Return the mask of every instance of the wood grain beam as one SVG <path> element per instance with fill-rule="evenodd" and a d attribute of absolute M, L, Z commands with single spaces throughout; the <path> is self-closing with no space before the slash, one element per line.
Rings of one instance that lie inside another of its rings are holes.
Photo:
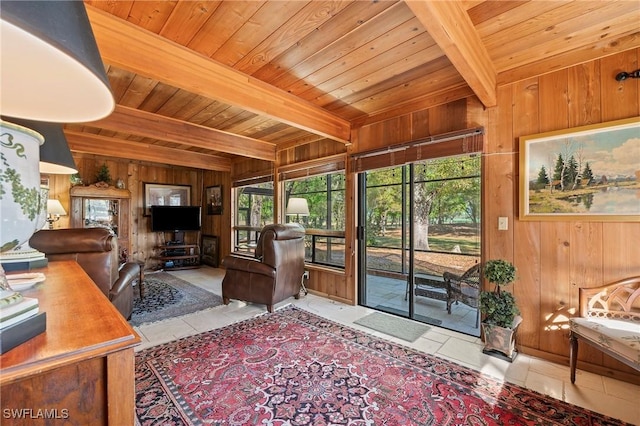
<path fill-rule="evenodd" d="M 294 96 L 284 91 L 192 51 L 187 48 L 89 5 L 85 5 L 100 52 L 104 62 L 197 94 L 231 104 L 328 138 L 345 143 L 349 143 L 351 123 L 307 101 Z"/>
<path fill-rule="evenodd" d="M 108 156 L 117 158 L 132 159 L 151 162 L 209 170 L 227 172 L 231 172 L 231 160 L 227 158 L 206 154 L 137 142 L 73 131 L 64 131 L 71 151 L 75 152 Z"/>
<path fill-rule="evenodd" d="M 458 87 L 435 92 L 422 97 L 416 98 L 404 103 L 397 105 L 391 107 L 372 115 L 366 115 L 352 120 L 352 126 L 355 130 L 360 127 L 406 115 L 419 111 L 450 103 L 461 99 L 473 96 L 473 92 L 471 88 L 465 85 L 464 87 Z"/>
<path fill-rule="evenodd" d="M 134 134 L 140 136 L 172 142 L 237 155 L 271 161 L 275 161 L 275 144 L 226 132 L 133 108 L 117 105 L 113 113 L 103 119 L 85 124 L 118 132 Z"/>
<path fill-rule="evenodd" d="M 423 25 L 483 104 L 488 108 L 497 105 L 496 84 L 497 77 L 495 68 L 469 16 L 458 1 L 406 0 L 406 3 Z"/>

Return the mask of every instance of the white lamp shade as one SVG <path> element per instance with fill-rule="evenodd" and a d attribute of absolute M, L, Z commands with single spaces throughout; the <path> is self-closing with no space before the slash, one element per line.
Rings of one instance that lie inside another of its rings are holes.
<path fill-rule="evenodd" d="M 56 199 L 51 199 L 47 200 L 47 212 L 52 215 L 64 216 L 68 215 L 67 214 L 62 205 L 60 201 Z"/>
<path fill-rule="evenodd" d="M 292 215 L 309 216 L 309 209 L 307 200 L 303 198 L 289 198 L 288 204 L 286 210 L 286 215 Z"/>
<path fill-rule="evenodd" d="M 94 121 L 109 115 L 116 106 L 85 8 L 83 1 L 2 1 L 0 20 L 1 65 L 0 80 L 0 102 L 3 114 L 10 116 L 48 122 L 65 123 Z"/>

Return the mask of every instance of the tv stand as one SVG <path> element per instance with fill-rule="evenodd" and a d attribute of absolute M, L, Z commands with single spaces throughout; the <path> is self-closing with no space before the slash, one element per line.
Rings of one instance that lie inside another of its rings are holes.
<path fill-rule="evenodd" d="M 153 257 L 153 259 L 158 260 L 162 269 L 169 270 L 191 269 L 200 268 L 200 256 L 199 245 L 195 244 L 168 244 L 155 246 L 154 248 L 159 251 L 159 255 Z"/>
<path fill-rule="evenodd" d="M 174 231 L 173 240 L 155 246 L 154 250 L 158 253 L 151 258 L 159 262 L 158 267 L 168 271 L 172 270 L 191 269 L 195 269 L 200 267 L 200 251 L 199 244 L 185 244 L 184 231 Z"/>
<path fill-rule="evenodd" d="M 176 245 L 184 244 L 185 239 L 184 238 L 184 231 L 174 231 L 174 240 L 169 243 L 167 243 L 171 245 L 178 244 Z"/>

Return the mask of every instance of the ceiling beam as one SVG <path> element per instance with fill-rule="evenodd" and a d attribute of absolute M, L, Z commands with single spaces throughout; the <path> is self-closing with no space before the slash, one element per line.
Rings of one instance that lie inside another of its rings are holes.
<path fill-rule="evenodd" d="M 491 107 L 497 104 L 496 83 L 497 73 L 488 53 L 479 36 L 469 16 L 458 1 L 406 0 L 406 3 L 436 42 L 485 107 Z"/>
<path fill-rule="evenodd" d="M 352 119 L 352 127 L 356 129 L 366 125 L 388 120 L 402 116 L 409 115 L 417 111 L 421 111 L 441 105 L 447 104 L 455 101 L 473 96 L 473 91 L 469 86 L 465 85 L 460 87 L 449 88 L 441 91 L 437 91 L 424 96 L 412 99 L 407 102 L 395 105 L 372 115 L 364 115 L 358 118 Z"/>
<path fill-rule="evenodd" d="M 117 106 L 112 114 L 100 120 L 84 124 L 123 133 L 127 133 L 149 138 L 162 140 L 237 155 L 250 157 L 270 161 L 275 161 L 276 145 L 272 143 L 234 134 L 176 119 L 120 105 Z"/>
<path fill-rule="evenodd" d="M 203 96 L 221 101 L 274 119 L 319 135 L 348 144 L 350 136 L 350 126 L 349 122 L 309 102 L 195 52 L 187 48 L 94 7 L 85 5 L 100 52 L 104 62 L 124 69 Z"/>
<path fill-rule="evenodd" d="M 72 152 L 100 155 L 118 158 L 129 159 L 196 168 L 201 169 L 225 172 L 231 172 L 231 159 L 179 149 L 160 146 L 79 132 L 65 130 L 64 132 Z"/>

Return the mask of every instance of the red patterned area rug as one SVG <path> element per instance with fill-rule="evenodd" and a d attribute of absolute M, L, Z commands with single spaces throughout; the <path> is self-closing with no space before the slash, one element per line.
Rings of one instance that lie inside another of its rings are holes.
<path fill-rule="evenodd" d="M 619 421 L 480 374 L 475 371 L 401 345 L 395 344 L 339 324 L 292 306 L 287 306 L 278 311 L 208 332 L 144 350 L 136 355 L 136 413 L 140 424 L 201 425 L 530 425 L 621 425 Z"/>

